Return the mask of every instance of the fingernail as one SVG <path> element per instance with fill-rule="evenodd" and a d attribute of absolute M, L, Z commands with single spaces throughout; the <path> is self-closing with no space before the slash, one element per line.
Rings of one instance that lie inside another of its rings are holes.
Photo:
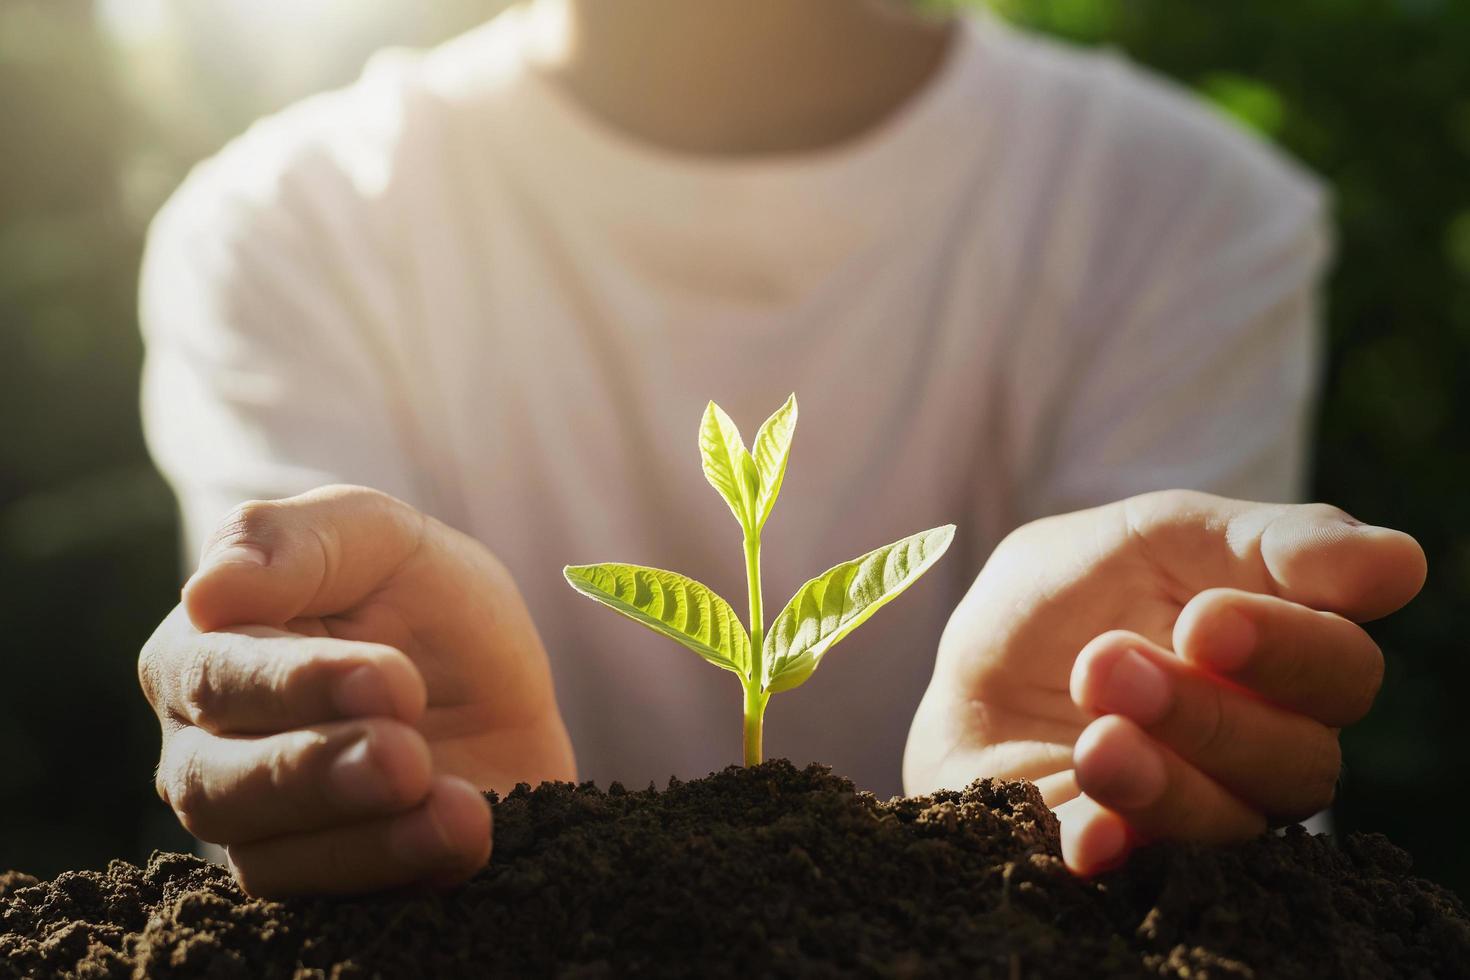
<path fill-rule="evenodd" d="M 1207 630 L 1202 637 L 1202 649 L 1199 658 L 1206 668 L 1223 673 L 1233 672 L 1243 667 L 1255 649 L 1258 642 L 1258 631 L 1253 621 L 1237 610 L 1227 608 L 1219 612 L 1207 625 Z"/>
<path fill-rule="evenodd" d="M 381 806 L 389 802 L 389 788 L 379 766 L 373 756 L 370 735 L 365 735 L 338 754 L 329 767 L 326 778 L 330 792 L 341 802 L 357 808 L 371 808 Z"/>
<path fill-rule="evenodd" d="M 235 544 L 224 548 L 208 552 L 201 561 L 201 568 L 231 563 L 264 566 L 269 563 L 269 557 L 265 551 L 257 546 L 245 544 Z"/>
<path fill-rule="evenodd" d="M 333 702 L 344 717 L 395 716 L 395 706 L 386 681 L 375 667 L 364 665 L 353 669 L 337 680 L 333 689 Z"/>
<path fill-rule="evenodd" d="M 1122 810 L 1134 810 L 1143 808 L 1157 801 L 1164 791 L 1167 779 L 1163 761 L 1155 749 L 1147 746 L 1138 746 L 1110 772 L 1093 773 L 1088 786 L 1088 794 L 1107 807 Z"/>
<path fill-rule="evenodd" d="M 1116 660 L 1100 684 L 1097 708 L 1103 713 L 1123 715 L 1145 725 L 1153 724 L 1162 718 L 1171 704 L 1172 694 L 1170 683 L 1164 671 L 1136 650 L 1129 650 Z"/>

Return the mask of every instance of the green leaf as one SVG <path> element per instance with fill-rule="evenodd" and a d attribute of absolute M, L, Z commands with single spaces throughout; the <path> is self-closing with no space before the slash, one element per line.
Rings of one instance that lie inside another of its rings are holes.
<path fill-rule="evenodd" d="M 759 489 L 754 510 L 756 529 L 762 527 L 772 510 L 784 478 L 798 414 L 794 392 L 781 407 L 767 419 L 758 432 L 753 447 L 753 455 L 759 476 Z"/>
<path fill-rule="evenodd" d="M 717 666 L 746 677 L 752 668 L 749 635 L 728 602 L 703 584 L 673 572 L 629 564 L 603 563 L 564 568 L 564 576 L 575 590 L 679 642 Z"/>
<path fill-rule="evenodd" d="M 910 536 L 835 567 L 803 585 L 773 622 L 766 638 L 763 689 L 774 693 L 789 690 L 800 685 L 815 671 L 826 651 L 908 587 L 942 556 L 952 541 L 955 526 L 947 525 Z"/>
<path fill-rule="evenodd" d="M 712 401 L 708 405 L 700 426 L 699 439 L 704 472 L 708 481 L 723 497 L 743 529 L 750 531 L 756 527 L 753 518 L 756 498 L 760 489 L 759 471 L 735 424 L 721 408 Z"/>

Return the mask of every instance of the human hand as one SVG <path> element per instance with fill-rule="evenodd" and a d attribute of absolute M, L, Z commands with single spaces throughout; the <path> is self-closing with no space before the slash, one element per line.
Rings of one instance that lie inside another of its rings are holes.
<path fill-rule="evenodd" d="M 480 790 L 575 776 L 571 747 L 555 702 L 545 651 L 509 572 L 480 545 L 385 494 L 357 487 L 328 487 L 285 500 L 243 504 L 219 527 L 177 607 L 146 644 L 138 661 L 141 684 L 163 727 L 157 790 L 192 834 L 225 846 L 233 873 L 246 892 L 273 897 L 300 893 L 363 892 L 416 882 L 447 883 L 466 878 L 486 862 L 490 849 L 490 813 Z"/>
<path fill-rule="evenodd" d="M 933 678 L 913 723 L 905 756 L 905 789 L 916 794 L 986 776 L 1033 779 L 1061 821 L 1064 858 L 1074 871 L 1090 874 L 1118 864 L 1137 843 L 1161 837 L 1220 841 L 1250 837 L 1271 825 L 1305 818 L 1331 803 L 1340 766 L 1338 731 L 1367 713 L 1383 677 L 1382 653 L 1358 623 L 1384 616 L 1410 600 L 1425 582 L 1425 558 L 1415 539 L 1398 531 L 1362 525 L 1330 505 L 1257 505 L 1193 492 L 1168 491 L 1039 521 L 1018 529 L 998 547 L 945 628 Z"/>

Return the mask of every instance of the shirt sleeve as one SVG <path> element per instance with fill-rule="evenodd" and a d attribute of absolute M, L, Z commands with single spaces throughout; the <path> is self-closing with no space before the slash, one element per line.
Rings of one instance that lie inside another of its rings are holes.
<path fill-rule="evenodd" d="M 1147 194 L 1129 195 L 1134 212 L 1117 211 L 1099 232 L 1099 252 L 1112 257 L 1096 265 L 1106 279 L 1083 295 L 1119 297 L 1115 304 L 1079 304 L 1077 341 L 1071 349 L 1032 353 L 1034 361 L 1049 357 L 1065 365 L 1056 375 L 1046 423 L 1018 497 L 1021 520 L 1089 507 L 1156 489 L 1196 489 L 1244 499 L 1285 502 L 1300 499 L 1305 489 L 1319 356 L 1319 281 L 1330 253 L 1323 194 L 1316 182 L 1237 132 L 1204 153 L 1208 160 L 1173 182 L 1179 196 L 1146 203 Z M 1134 229 L 1147 233 L 1146 247 L 1129 238 Z M 1171 186 L 1163 177 L 1151 189 Z"/>
<path fill-rule="evenodd" d="M 366 261 L 312 231 L 323 227 L 323 215 L 308 213 L 305 198 L 320 202 L 322 196 L 277 180 L 264 192 L 236 191 L 228 177 L 229 164 L 216 161 L 197 171 L 157 217 L 151 229 L 141 277 L 140 314 L 146 345 L 142 400 L 145 431 L 154 460 L 177 493 L 190 560 L 227 511 L 242 500 L 283 497 L 335 481 L 369 485 L 416 503 L 420 494 L 404 448 L 402 397 L 394 381 L 393 352 L 374 329 L 375 313 L 369 298 L 353 287 L 355 262 Z"/>

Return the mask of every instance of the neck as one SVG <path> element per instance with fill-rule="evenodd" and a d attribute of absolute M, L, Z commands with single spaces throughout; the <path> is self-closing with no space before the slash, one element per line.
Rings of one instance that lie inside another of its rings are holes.
<path fill-rule="evenodd" d="M 641 140 L 682 152 L 730 156 L 811 151 L 849 140 L 873 126 L 922 88 L 942 63 L 952 26 L 873 0 L 541 0 L 537 12 L 541 42 L 531 57 L 536 67 L 607 124 Z"/>

